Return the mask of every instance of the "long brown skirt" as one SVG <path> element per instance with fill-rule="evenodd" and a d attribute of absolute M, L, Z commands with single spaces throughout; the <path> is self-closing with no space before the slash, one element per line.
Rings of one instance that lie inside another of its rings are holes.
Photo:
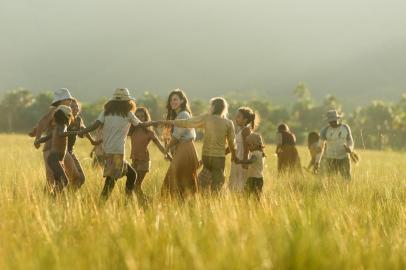
<path fill-rule="evenodd" d="M 197 172 L 199 164 L 198 159 L 197 152 L 193 141 L 188 142 L 180 143 L 176 146 L 176 150 L 173 159 L 165 177 L 161 191 L 163 196 L 173 196 L 183 198 L 190 194 L 194 194 L 198 191 L 197 182 Z"/>
<path fill-rule="evenodd" d="M 300 157 L 298 152 L 296 146 L 289 145 L 285 145 L 281 147 L 281 151 L 278 154 L 278 174 L 302 173 Z"/>

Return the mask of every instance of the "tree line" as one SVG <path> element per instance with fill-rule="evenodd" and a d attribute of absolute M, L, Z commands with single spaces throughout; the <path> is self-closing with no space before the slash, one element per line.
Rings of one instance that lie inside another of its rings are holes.
<path fill-rule="evenodd" d="M 306 142 L 307 134 L 311 131 L 319 131 L 325 124 L 325 112 L 330 109 L 341 111 L 342 105 L 336 97 L 328 96 L 320 103 L 316 102 L 307 86 L 301 83 L 294 89 L 293 93 L 295 98 L 290 106 L 279 106 L 268 100 L 259 99 L 241 100 L 230 97 L 226 97 L 229 103 L 231 116 L 240 106 L 249 106 L 259 113 L 261 117 L 261 123 L 258 131 L 262 134 L 267 143 L 274 143 L 277 125 L 283 122 L 287 123 L 297 136 L 298 143 L 302 144 Z M 395 103 L 379 101 L 373 101 L 368 105 L 360 107 L 345 115 L 344 121 L 352 127 L 353 133 L 357 148 L 406 150 L 406 95 L 404 95 Z M 52 100 L 52 92 L 42 92 L 34 95 L 29 89 L 17 89 L 6 92 L 0 99 L 0 133 L 19 133 L 28 132 L 47 110 Z M 165 115 L 166 99 L 148 92 L 137 98 L 137 105 L 147 107 L 150 111 L 153 119 L 163 119 Z M 82 104 L 82 116 L 86 123 L 94 121 L 102 109 L 108 98 L 101 98 L 94 102 Z M 201 100 L 191 100 L 191 106 L 194 116 L 207 112 L 209 106 L 207 101 Z"/>

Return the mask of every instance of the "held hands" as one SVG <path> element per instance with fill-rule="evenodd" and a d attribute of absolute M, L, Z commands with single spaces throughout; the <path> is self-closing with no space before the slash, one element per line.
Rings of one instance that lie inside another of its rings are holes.
<path fill-rule="evenodd" d="M 102 138 L 101 140 L 95 140 L 97 141 L 93 140 L 92 139 L 91 143 L 93 146 L 97 146 L 103 143 L 103 142 Z"/>
<path fill-rule="evenodd" d="M 352 149 L 345 144 L 343 145 L 345 149 L 348 154 L 352 154 L 353 150 L 352 152 Z"/>
<path fill-rule="evenodd" d="M 172 161 L 173 159 L 172 155 L 169 153 L 168 152 L 165 156 L 165 160 Z"/>

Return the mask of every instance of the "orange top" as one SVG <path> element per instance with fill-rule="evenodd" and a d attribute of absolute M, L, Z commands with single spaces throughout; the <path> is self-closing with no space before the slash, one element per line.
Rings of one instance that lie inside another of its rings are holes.
<path fill-rule="evenodd" d="M 131 135 L 131 158 L 132 160 L 143 161 L 150 161 L 150 157 L 149 153 L 148 148 L 149 143 L 154 139 L 155 135 L 156 134 L 152 131 L 147 129 L 141 128 L 135 128 L 132 134 Z"/>

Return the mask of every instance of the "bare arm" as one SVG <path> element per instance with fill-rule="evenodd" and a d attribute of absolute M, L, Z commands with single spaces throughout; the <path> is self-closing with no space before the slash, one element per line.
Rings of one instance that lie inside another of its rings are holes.
<path fill-rule="evenodd" d="M 158 148 L 165 156 L 167 159 L 172 160 L 172 156 L 166 151 L 165 147 L 161 141 L 159 139 L 155 132 L 153 132 L 153 137 L 152 139 L 154 143 Z"/>
<path fill-rule="evenodd" d="M 153 126 L 158 126 L 158 122 L 156 121 L 152 121 L 148 122 L 143 122 L 139 123 L 136 125 L 134 126 L 138 127 L 142 127 L 141 128 Z"/>
<path fill-rule="evenodd" d="M 238 164 L 242 164 L 249 165 L 254 163 L 255 161 L 256 163 L 257 158 L 256 156 L 252 156 L 250 159 L 244 160 L 236 160 L 237 165 Z"/>
<path fill-rule="evenodd" d="M 153 135 L 152 140 L 154 143 L 158 148 L 165 156 L 166 153 L 165 148 L 163 144 L 159 139 L 155 132 L 153 132 Z"/>
<path fill-rule="evenodd" d="M 172 122 L 174 126 L 182 128 L 204 128 L 205 124 L 205 115 L 201 115 L 201 116 L 192 117 L 187 119 L 177 119 L 173 121 Z"/>
<path fill-rule="evenodd" d="M 61 137 L 65 137 L 73 135 L 78 135 L 79 131 L 67 131 L 67 129 L 66 125 L 62 126 L 63 125 L 57 125 L 56 128 L 57 134 L 56 132 L 57 136 Z"/>
<path fill-rule="evenodd" d="M 44 143 L 48 141 L 52 138 L 52 134 L 49 134 L 49 135 L 41 137 L 40 139 L 36 140 L 36 143 L 40 144 Z"/>
<path fill-rule="evenodd" d="M 47 115 L 44 115 L 38 123 L 36 127 L 35 134 L 35 139 L 36 141 L 40 139 L 42 135 L 43 132 L 50 126 L 53 116 L 53 114 L 56 108 L 51 107 L 46 114 Z"/>
<path fill-rule="evenodd" d="M 321 160 L 323 156 L 325 148 L 325 145 L 326 143 L 323 139 L 320 143 L 320 151 L 316 156 L 315 158 L 314 169 L 316 171 L 319 169 Z"/>
<path fill-rule="evenodd" d="M 98 120 L 95 121 L 95 122 L 86 128 L 82 129 L 79 133 L 80 134 L 86 134 L 95 130 L 101 126 L 103 124 Z"/>

